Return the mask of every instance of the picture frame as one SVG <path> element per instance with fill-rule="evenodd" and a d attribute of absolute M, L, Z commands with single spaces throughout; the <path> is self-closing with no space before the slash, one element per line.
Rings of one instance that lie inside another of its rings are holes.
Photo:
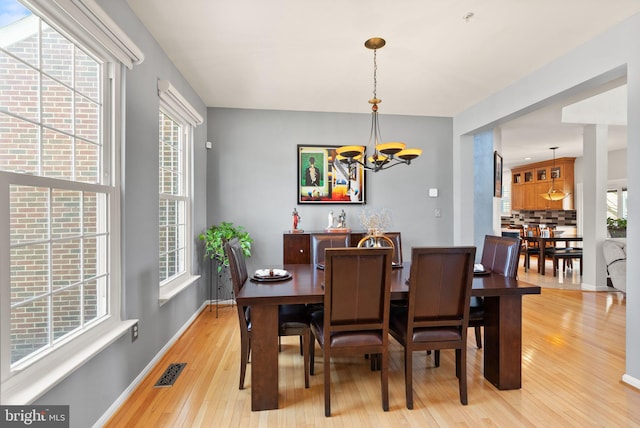
<path fill-rule="evenodd" d="M 494 197 L 502 198 L 502 192 L 503 170 L 503 159 L 501 155 L 496 151 L 494 151 Z"/>
<path fill-rule="evenodd" d="M 361 164 L 352 165 L 350 172 L 348 165 L 337 160 L 337 154 L 336 149 L 340 146 L 302 145 L 297 145 L 297 204 L 366 204 L 365 191 L 365 171 Z"/>

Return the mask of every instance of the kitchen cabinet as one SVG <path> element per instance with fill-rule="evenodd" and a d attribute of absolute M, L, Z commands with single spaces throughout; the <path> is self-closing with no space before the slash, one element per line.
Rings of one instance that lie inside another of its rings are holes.
<path fill-rule="evenodd" d="M 574 186 L 574 166 L 575 158 L 564 157 L 559 159 L 518 166 L 512 169 L 511 194 L 512 210 L 574 210 L 573 194 Z M 569 194 L 565 199 L 558 201 L 548 201 L 539 195 L 548 192 L 552 185 L 558 190 Z"/>

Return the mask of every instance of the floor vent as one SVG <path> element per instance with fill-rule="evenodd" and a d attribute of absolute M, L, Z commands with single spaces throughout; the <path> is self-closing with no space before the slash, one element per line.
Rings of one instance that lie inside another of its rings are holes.
<path fill-rule="evenodd" d="M 173 363 L 169 365 L 169 366 L 154 386 L 157 387 L 169 387 L 173 385 L 182 371 L 186 365 L 186 363 Z"/>

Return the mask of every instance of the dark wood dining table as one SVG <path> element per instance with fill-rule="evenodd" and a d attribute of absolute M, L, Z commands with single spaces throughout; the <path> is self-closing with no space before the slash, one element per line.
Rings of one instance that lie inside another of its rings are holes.
<path fill-rule="evenodd" d="M 278 282 L 256 282 L 249 278 L 236 297 L 237 304 L 251 306 L 252 325 L 251 342 L 251 402 L 253 411 L 274 409 L 278 408 L 279 395 L 278 386 L 278 304 L 303 304 L 322 303 L 324 295 L 324 272 L 310 264 L 287 264 L 282 267 L 293 275 L 289 280 Z M 541 294 L 540 287 L 497 274 L 490 273 L 473 277 L 472 296 L 483 296 L 485 302 L 484 353 L 484 377 L 500 390 L 521 389 L 522 307 L 522 296 L 528 294 Z M 394 269 L 392 274 L 391 295 L 392 300 L 407 299 L 408 289 L 406 282 L 410 272 L 410 263 L 404 263 L 403 267 Z"/>
<path fill-rule="evenodd" d="M 523 238 L 527 241 L 537 242 L 540 249 L 539 259 L 538 264 L 538 271 L 541 275 L 545 275 L 545 264 L 546 256 L 545 251 L 549 248 L 548 243 L 553 243 L 554 248 L 558 242 L 565 242 L 565 247 L 569 247 L 569 242 L 583 242 L 583 236 L 573 235 L 566 235 L 562 234 L 551 237 L 549 236 L 545 237 L 541 236 L 526 236 Z"/>

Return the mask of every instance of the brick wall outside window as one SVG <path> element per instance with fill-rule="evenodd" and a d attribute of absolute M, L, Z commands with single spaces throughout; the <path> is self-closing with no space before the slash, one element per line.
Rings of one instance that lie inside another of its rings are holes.
<path fill-rule="evenodd" d="M 109 280 L 106 261 L 109 243 L 109 233 L 106 218 L 108 194 L 88 187 L 77 191 L 72 182 L 101 185 L 103 153 L 101 137 L 102 95 L 102 65 L 33 15 L 34 30 L 8 46 L 0 46 L 0 170 L 30 176 L 60 179 L 65 181 L 39 185 L 24 184 L 18 175 L 9 189 L 10 229 L 11 362 L 15 363 L 39 351 L 55 345 L 56 341 L 106 315 L 107 284 Z"/>

